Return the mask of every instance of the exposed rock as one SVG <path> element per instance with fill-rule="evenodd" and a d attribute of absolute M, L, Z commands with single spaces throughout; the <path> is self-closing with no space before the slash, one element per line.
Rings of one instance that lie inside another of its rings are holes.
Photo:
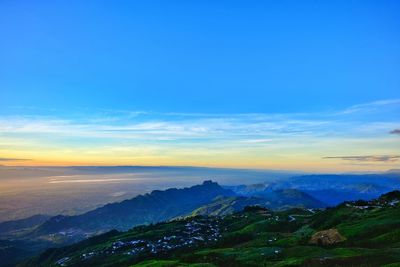
<path fill-rule="evenodd" d="M 326 245 L 330 245 L 344 241 L 346 238 L 341 235 L 338 231 L 337 229 L 329 229 L 327 230 L 319 231 L 312 235 L 311 239 L 310 239 L 309 243 L 319 245 L 325 246 Z"/>

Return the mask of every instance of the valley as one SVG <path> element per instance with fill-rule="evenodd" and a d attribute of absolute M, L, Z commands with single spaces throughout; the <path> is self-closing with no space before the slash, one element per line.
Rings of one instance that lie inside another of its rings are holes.
<path fill-rule="evenodd" d="M 157 240 L 137 239 L 117 244 L 118 250 L 127 253 L 124 257 L 153 251 L 163 254 L 176 249 L 186 249 L 196 245 L 209 245 L 219 243 L 226 227 L 222 227 L 219 220 L 239 216 L 241 221 L 245 215 L 231 215 L 242 212 L 250 207 L 260 207 L 259 213 L 263 213 L 266 222 L 279 224 L 283 228 L 278 230 L 285 232 L 286 227 L 301 224 L 306 221 L 315 220 L 322 214 L 328 213 L 335 206 L 329 203 L 346 201 L 346 207 L 361 211 L 386 209 L 388 205 L 397 206 L 396 199 L 388 204 L 373 200 L 378 193 L 383 194 L 400 187 L 400 178 L 395 174 L 381 174 L 379 175 L 362 175 L 298 176 L 268 183 L 249 185 L 224 186 L 212 181 L 205 181 L 201 184 L 183 188 L 172 188 L 165 190 L 158 190 L 119 202 L 111 203 L 79 215 L 68 216 L 64 215 L 51 216 L 45 215 L 37 215 L 24 219 L 0 223 L 0 239 L 3 245 L 0 249 L 1 266 L 10 266 L 52 247 L 63 247 L 98 238 L 111 232 L 125 233 L 134 227 L 142 228 L 153 225 L 175 224 L 173 233 L 161 236 Z M 186 234 L 179 234 L 179 223 L 190 224 L 189 218 L 196 218 L 195 224 L 204 224 L 211 229 L 200 229 L 200 233 L 209 233 L 204 235 Z M 341 188 L 343 189 L 339 199 L 336 193 L 332 201 L 322 202 L 331 195 L 327 194 L 321 199 L 319 191 L 336 191 Z M 112 255 L 118 252 L 105 247 L 101 251 L 84 253 L 86 258 L 96 255 Z M 322 182 L 311 186 L 309 181 L 313 179 L 327 179 L 330 183 Z M 381 189 L 363 191 L 365 187 Z M 61 264 L 67 264 L 70 260 L 64 259 Z M 366 179 L 371 182 L 365 186 Z M 250 227 L 243 223 L 242 227 Z"/>
<path fill-rule="evenodd" d="M 73 245 L 57 249 L 52 249 L 26 262 L 20 266 L 395 266 L 390 264 L 400 262 L 400 238 L 399 234 L 400 224 L 400 191 L 393 191 L 375 200 L 362 202 L 347 202 L 335 207 L 313 212 L 298 208 L 285 211 L 275 212 L 259 206 L 248 206 L 242 211 L 224 216 L 194 216 L 146 226 L 138 226 L 126 232 L 113 231 L 89 239 Z M 297 220 L 291 220 L 294 215 Z"/>

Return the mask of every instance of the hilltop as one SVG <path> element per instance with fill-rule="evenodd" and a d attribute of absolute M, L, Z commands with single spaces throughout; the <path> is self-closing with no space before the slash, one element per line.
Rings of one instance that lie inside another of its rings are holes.
<path fill-rule="evenodd" d="M 113 231 L 83 241 L 71 246 L 55 249 L 51 249 L 21 265 L 22 266 L 290 266 L 383 266 L 400 262 L 400 191 L 395 191 L 370 201 L 349 201 L 332 208 L 320 210 L 296 208 L 284 211 L 272 211 L 258 206 L 246 208 L 242 211 L 224 216 L 194 216 L 146 226 L 139 226 L 125 232 Z"/>
<path fill-rule="evenodd" d="M 371 199 L 380 192 L 385 193 L 398 186 L 400 179 L 395 175 L 313 175 L 295 177 L 277 182 L 250 185 L 222 186 L 212 181 L 206 181 L 199 185 L 183 188 L 172 188 L 162 191 L 158 190 L 119 202 L 111 203 L 88 212 L 74 216 L 59 215 L 51 217 L 44 215 L 40 215 L 21 220 L 5 222 L 0 225 L 0 239 L 3 244 L 0 248 L 0 266 L 6 266 L 43 251 L 47 248 L 69 245 L 114 229 L 120 231 L 126 231 L 136 226 L 154 224 L 179 218 L 198 216 L 225 216 L 241 211 L 247 206 L 258 206 L 267 208 L 274 212 L 292 210 L 288 215 L 288 220 L 292 221 L 299 220 L 299 216 L 309 216 L 311 211 L 323 209 L 329 206 L 334 206 L 333 203 L 359 199 L 365 202 Z"/>

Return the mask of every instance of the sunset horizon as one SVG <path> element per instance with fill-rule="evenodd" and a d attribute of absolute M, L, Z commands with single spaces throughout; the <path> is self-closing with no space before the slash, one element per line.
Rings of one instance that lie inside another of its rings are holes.
<path fill-rule="evenodd" d="M 107 111 L 105 115 L 91 113 L 81 117 L 64 115 L 59 117 L 52 115 L 4 115 L 0 118 L 2 122 L 0 142 L 9 144 L 2 150 L 0 164 L 6 166 L 25 166 L 122 165 L 139 165 L 154 166 L 158 165 L 282 169 L 310 171 L 379 171 L 400 168 L 398 121 L 396 115 L 400 108 L 400 99 L 393 99 L 355 105 L 342 110 L 295 114 L 269 114 L 261 113 L 225 114 L 136 112 L 132 111 Z M 370 117 L 379 119 L 370 121 Z"/>

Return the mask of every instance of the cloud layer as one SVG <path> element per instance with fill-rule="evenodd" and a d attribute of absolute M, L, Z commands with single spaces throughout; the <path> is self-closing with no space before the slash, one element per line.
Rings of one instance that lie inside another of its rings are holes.
<path fill-rule="evenodd" d="M 28 161 L 32 159 L 13 158 L 1 158 L 0 156 L 0 161 Z"/>
<path fill-rule="evenodd" d="M 4 162 L 21 161 L 32 158 L 32 164 L 42 164 L 125 165 L 195 165 L 241 167 L 280 168 L 341 168 L 340 163 L 321 159 L 341 159 L 347 161 L 370 162 L 390 164 L 397 168 L 397 153 L 400 149 L 398 139 L 387 132 L 398 134 L 400 119 L 394 111 L 400 110 L 400 100 L 394 99 L 358 105 L 343 110 L 314 113 L 267 114 L 258 113 L 232 114 L 177 113 L 173 112 L 166 113 L 137 111 L 115 111 L 105 110 L 94 112 L 74 112 L 69 115 L 51 115 L 58 112 L 51 111 L 47 116 L 35 115 L 30 109 L 27 115 L 22 111 L 17 115 L 0 115 L 0 155 Z M 349 156 L 328 156 L 345 154 Z"/>
<path fill-rule="evenodd" d="M 351 161 L 374 162 L 394 162 L 399 160 L 400 159 L 400 155 L 369 155 L 367 156 L 337 156 L 323 157 L 323 159 L 338 159 Z"/>
<path fill-rule="evenodd" d="M 396 134 L 400 135 L 400 129 L 395 129 L 391 131 L 390 130 L 390 134 Z"/>

